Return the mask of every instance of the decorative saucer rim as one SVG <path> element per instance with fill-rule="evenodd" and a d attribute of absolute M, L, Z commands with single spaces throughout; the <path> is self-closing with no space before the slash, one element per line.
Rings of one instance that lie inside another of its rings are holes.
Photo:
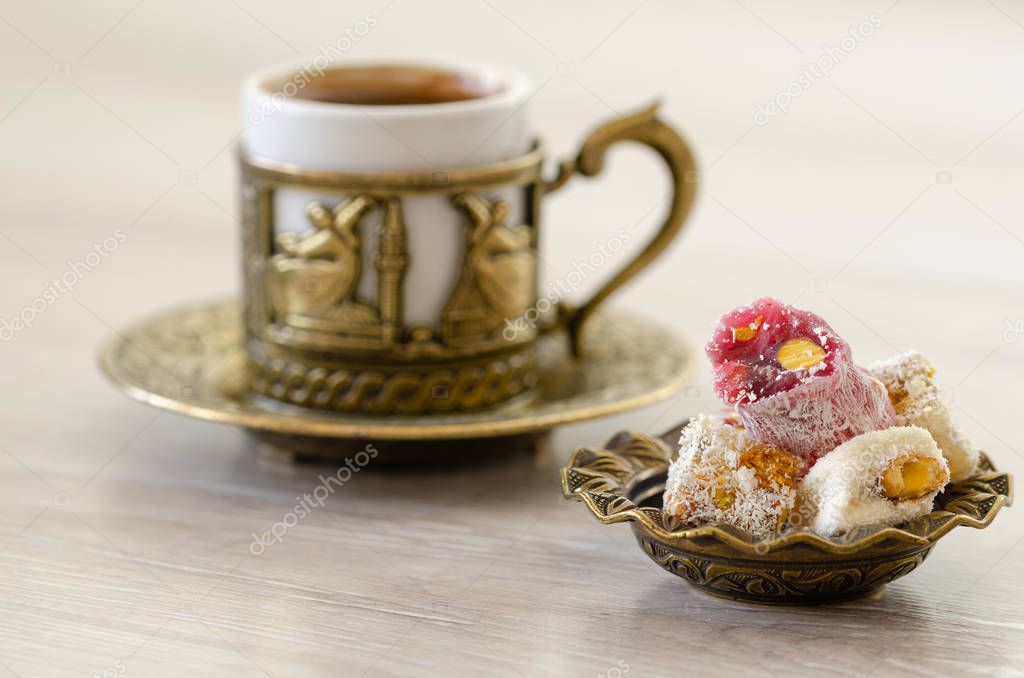
<path fill-rule="evenodd" d="M 665 473 L 674 452 L 666 442 L 678 427 L 660 439 L 634 432 L 621 432 L 600 448 L 577 447 L 561 472 L 562 493 L 568 499 L 582 502 L 602 524 L 633 522 L 654 541 L 677 548 L 686 541 L 691 544 L 684 549 L 698 551 L 692 545 L 696 540 L 711 539 L 731 550 L 731 555 L 759 558 L 772 556 L 796 546 L 806 546 L 819 553 L 834 556 L 863 555 L 872 550 L 872 555 L 916 548 L 928 548 L 953 529 L 961 525 L 981 529 L 988 527 L 1003 507 L 1013 505 L 1013 479 L 1011 474 L 998 471 L 984 453 L 978 473 L 946 488 L 944 506 L 904 526 L 864 528 L 851 540 L 841 541 L 805 530 L 790 531 L 767 539 L 758 539 L 746 531 L 730 526 L 717 524 L 678 529 L 666 529 L 661 509 L 637 506 L 628 495 L 635 482 Z M 996 484 L 1005 486 L 1005 493 L 995 489 Z"/>
<path fill-rule="evenodd" d="M 579 394 L 475 412 L 452 415 L 398 415 L 379 417 L 315 411 L 273 402 L 249 394 L 239 395 L 237 386 L 209 387 L 205 392 L 213 398 L 178 397 L 157 391 L 127 374 L 124 363 L 117 358 L 125 350 L 139 350 L 152 364 L 151 371 L 168 370 L 144 353 L 137 340 L 140 333 L 157 329 L 159 325 L 170 325 L 173 318 L 205 313 L 223 313 L 240 308 L 238 299 L 217 299 L 181 304 L 147 315 L 115 333 L 102 344 L 98 357 L 99 366 L 105 377 L 130 398 L 165 410 L 199 419 L 270 433 L 341 439 L 377 439 L 400 441 L 479 439 L 539 433 L 562 425 L 594 419 L 664 401 L 679 392 L 691 379 L 697 363 L 690 343 L 659 323 L 635 314 L 612 310 L 601 312 L 621 322 L 637 324 L 643 332 L 669 342 L 671 357 L 679 369 L 666 372 L 655 387 L 620 395 L 609 385 L 585 392 L 608 396 L 602 401 L 572 403 Z M 213 371 L 224 369 L 225 373 L 217 377 L 218 382 L 228 383 L 238 376 L 244 356 L 241 344 L 241 323 L 239 319 L 236 323 L 238 334 L 231 351 Z M 538 341 L 566 345 L 563 368 L 569 359 L 566 338 L 561 330 Z M 646 355 L 642 345 L 632 350 L 637 355 Z"/>

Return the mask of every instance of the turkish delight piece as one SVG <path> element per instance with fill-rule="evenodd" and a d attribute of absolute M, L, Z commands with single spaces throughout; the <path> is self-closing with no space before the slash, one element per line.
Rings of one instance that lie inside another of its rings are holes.
<path fill-rule="evenodd" d="M 923 355 L 914 350 L 886 360 L 877 362 L 869 366 L 871 373 L 885 385 L 895 411 L 897 424 L 919 426 L 929 431 L 942 451 L 950 468 L 951 480 L 956 482 L 966 479 L 976 472 L 980 458 L 980 453 L 970 440 L 953 424 L 947 407 L 940 397 L 939 390 L 933 380 L 935 369 Z"/>
<path fill-rule="evenodd" d="M 723 315 L 706 349 L 714 371 L 716 392 L 725 403 L 735 406 L 749 434 L 758 441 L 783 448 L 803 458 L 808 467 L 817 458 L 853 436 L 895 425 L 895 414 L 882 384 L 865 370 L 853 363 L 850 347 L 824 320 L 812 313 L 796 309 L 772 298 L 763 298 Z"/>
<path fill-rule="evenodd" d="M 722 317 L 706 349 L 716 373 L 715 391 L 726 404 L 733 405 L 755 401 L 790 389 L 814 375 L 827 375 L 833 371 L 836 363 L 850 360 L 850 348 L 824 320 L 812 313 L 795 309 L 773 298 L 761 298 L 747 306 L 734 309 Z"/>
<path fill-rule="evenodd" d="M 818 460 L 800 483 L 798 516 L 808 520 L 813 530 L 823 535 L 836 536 L 860 527 L 879 525 L 890 526 L 901 524 L 931 512 L 934 498 L 949 480 L 949 468 L 940 450 L 929 432 L 921 427 L 908 426 L 891 428 L 865 433 L 848 440 Z"/>
<path fill-rule="evenodd" d="M 698 414 L 682 431 L 678 458 L 670 466 L 663 501 L 663 510 L 683 524 L 693 526 L 716 523 L 730 524 L 745 530 L 759 538 L 774 534 L 784 525 L 796 499 L 796 489 L 802 465 L 800 460 L 783 449 L 758 443 L 749 437 L 743 430 L 716 417 Z"/>

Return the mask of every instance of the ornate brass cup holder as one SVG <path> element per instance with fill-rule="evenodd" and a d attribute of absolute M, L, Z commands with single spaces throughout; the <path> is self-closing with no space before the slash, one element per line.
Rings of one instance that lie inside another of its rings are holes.
<path fill-rule="evenodd" d="M 560 328 L 574 355 L 581 355 L 582 328 L 603 301 L 655 259 L 680 232 L 696 195 L 697 168 L 685 140 L 657 115 L 656 105 L 598 126 L 585 138 L 576 157 L 560 162 L 557 176 L 549 181 L 541 177 L 545 153 L 540 143 L 521 156 L 490 164 L 445 169 L 359 173 L 325 172 L 240 153 L 243 248 L 243 319 L 252 390 L 281 403 L 345 415 L 424 415 L 480 411 L 527 398 L 538 385 L 534 347 L 541 334 Z M 545 323 L 518 323 L 549 301 L 538 289 L 538 244 L 543 198 L 563 187 L 573 176 L 592 177 L 601 174 L 609 148 L 622 143 L 639 143 L 652 149 L 668 170 L 673 186 L 666 217 L 646 246 L 621 262 L 619 270 L 579 307 L 559 301 Z M 439 238 L 446 232 L 428 219 L 417 223 L 409 204 L 425 200 L 462 221 L 461 263 L 451 271 L 435 268 L 439 278 L 454 278 L 442 308 L 417 308 L 430 318 L 409 319 L 409 274 L 432 267 L 410 235 L 425 232 Z M 326 195 L 306 206 L 307 229 L 301 233 L 280 230 L 281 193 L 304 191 Z"/>
<path fill-rule="evenodd" d="M 686 580 L 708 594 L 746 602 L 777 604 L 805 604 L 837 601 L 868 594 L 917 569 L 939 539 L 960 524 L 980 529 L 987 527 L 1002 507 L 1012 502 L 1012 476 L 997 471 L 985 455 L 977 475 L 950 486 L 937 498 L 932 513 L 902 526 L 865 528 L 835 540 L 806 531 L 792 530 L 762 541 L 732 526 L 718 525 L 681 528 L 661 512 L 661 500 L 667 471 L 681 426 L 658 438 L 625 431 L 610 439 L 603 448 L 577 447 L 562 474 L 563 492 L 567 498 L 583 501 L 597 519 L 606 524 L 629 522 L 644 553 L 664 569 Z"/>
<path fill-rule="evenodd" d="M 482 411 L 448 414 L 379 416 L 333 413 L 292 406 L 258 395 L 249 386 L 241 305 L 231 300 L 196 304 L 156 315 L 118 333 L 101 351 L 100 364 L 107 377 L 132 398 L 176 413 L 246 429 L 275 450 L 297 458 L 339 458 L 371 442 L 383 452 L 373 463 L 432 464 L 465 457 L 476 459 L 506 455 L 517 447 L 531 448 L 534 437 L 556 426 L 612 414 L 669 398 L 686 384 L 695 363 L 691 349 L 671 332 L 650 321 L 610 310 L 595 315 L 585 326 L 586 358 L 573 360 L 564 329 L 539 337 L 536 348 L 539 382 L 533 398 Z"/>

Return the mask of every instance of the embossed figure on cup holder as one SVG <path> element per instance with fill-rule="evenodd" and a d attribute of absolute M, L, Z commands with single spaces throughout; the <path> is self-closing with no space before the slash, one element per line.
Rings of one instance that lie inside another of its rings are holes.
<path fill-rule="evenodd" d="M 354 298 L 360 279 L 362 264 L 361 237 L 358 231 L 359 220 L 377 205 L 372 197 L 362 195 L 341 202 L 332 210 L 317 201 L 307 207 L 307 216 L 314 229 L 302 234 L 284 233 L 276 235 L 277 254 L 271 257 L 267 281 L 269 298 L 276 314 L 289 325 L 301 327 L 322 327 L 325 331 L 358 332 L 360 327 L 378 325 L 380 317 L 379 310 Z"/>
<path fill-rule="evenodd" d="M 453 345 L 498 337 L 505 320 L 518 318 L 525 313 L 536 296 L 533 283 L 536 273 L 536 256 L 533 250 L 531 229 L 526 225 L 509 226 L 505 222 L 510 208 L 504 200 L 489 201 L 474 193 L 460 193 L 452 197 L 452 203 L 465 211 L 467 218 L 465 230 L 466 249 L 460 274 L 453 292 L 442 313 L 441 335 L 445 343 Z"/>

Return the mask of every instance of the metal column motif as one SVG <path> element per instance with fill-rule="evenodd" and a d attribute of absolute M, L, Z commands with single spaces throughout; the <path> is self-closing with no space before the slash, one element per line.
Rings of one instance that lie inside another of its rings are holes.
<path fill-rule="evenodd" d="M 380 235 L 380 249 L 376 257 L 376 263 L 379 273 L 379 288 L 381 317 L 382 341 L 390 345 L 400 338 L 403 324 L 402 305 L 402 282 L 409 259 L 406 249 L 406 237 L 402 213 L 401 200 L 392 197 L 386 204 Z"/>

